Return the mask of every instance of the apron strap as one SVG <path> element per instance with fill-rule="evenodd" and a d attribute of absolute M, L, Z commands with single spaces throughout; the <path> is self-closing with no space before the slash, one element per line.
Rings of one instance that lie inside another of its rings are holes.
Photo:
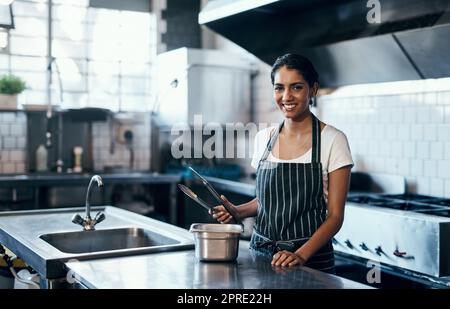
<path fill-rule="evenodd" d="M 264 152 L 260 160 L 260 162 L 266 160 L 275 143 L 278 136 L 284 124 L 284 121 L 283 121 L 276 130 L 274 134 L 272 135 L 271 136 L 268 142 Z"/>
<path fill-rule="evenodd" d="M 311 162 L 316 163 L 320 163 L 321 159 L 321 139 L 320 122 L 317 118 L 313 113 L 311 113 L 312 121 L 312 153 Z"/>
<path fill-rule="evenodd" d="M 316 163 L 320 163 L 321 157 L 321 139 L 320 122 L 315 115 L 311 112 L 312 124 L 312 155 L 311 162 Z M 266 160 L 275 143 L 278 136 L 281 131 L 284 124 L 284 121 L 280 123 L 278 128 L 275 132 L 270 138 L 265 149 L 263 154 L 259 162 Z"/>

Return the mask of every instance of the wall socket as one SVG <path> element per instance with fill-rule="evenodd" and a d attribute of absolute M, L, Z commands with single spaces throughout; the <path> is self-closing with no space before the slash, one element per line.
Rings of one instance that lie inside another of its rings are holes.
<path fill-rule="evenodd" d="M 127 132 L 131 132 L 134 136 L 134 129 L 132 125 L 128 124 L 124 124 L 116 123 L 115 138 L 115 140 L 119 143 L 123 144 L 127 143 L 126 136 Z"/>

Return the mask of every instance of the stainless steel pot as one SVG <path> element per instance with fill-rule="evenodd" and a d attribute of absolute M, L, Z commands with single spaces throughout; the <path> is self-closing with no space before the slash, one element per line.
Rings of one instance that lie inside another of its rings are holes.
<path fill-rule="evenodd" d="M 195 243 L 195 257 L 201 261 L 232 261 L 236 259 L 238 255 L 239 239 L 240 235 L 243 231 L 243 226 L 236 224 L 207 224 L 195 223 L 191 225 L 190 230 L 194 235 Z"/>

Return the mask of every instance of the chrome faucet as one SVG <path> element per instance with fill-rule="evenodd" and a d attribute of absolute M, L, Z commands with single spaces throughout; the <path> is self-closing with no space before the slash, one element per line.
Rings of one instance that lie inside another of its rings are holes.
<path fill-rule="evenodd" d="M 93 175 L 91 179 L 88 186 L 85 205 L 86 209 L 85 218 L 83 219 L 79 214 L 75 214 L 72 218 L 73 223 L 81 225 L 85 231 L 95 230 L 95 224 L 99 223 L 105 219 L 105 216 L 103 212 L 99 212 L 95 215 L 94 219 L 91 218 L 90 213 L 90 203 L 91 189 L 94 181 L 98 183 L 98 187 L 103 187 L 103 181 L 101 177 L 97 175 Z"/>

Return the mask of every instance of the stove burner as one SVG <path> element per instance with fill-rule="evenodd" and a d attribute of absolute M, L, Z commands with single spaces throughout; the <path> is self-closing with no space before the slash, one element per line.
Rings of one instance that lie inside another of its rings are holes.
<path fill-rule="evenodd" d="M 441 198 L 423 195 L 413 194 L 402 194 L 398 195 L 383 195 L 384 198 L 389 198 L 402 200 L 418 202 L 430 204 L 433 204 L 446 206 L 450 206 L 450 199 Z"/>
<path fill-rule="evenodd" d="M 393 202 L 380 205 L 380 206 L 388 208 L 403 210 L 415 211 L 426 210 L 435 209 L 439 207 L 437 207 L 431 206 L 427 204 L 410 202 L 406 201 L 407 202 Z"/>
<path fill-rule="evenodd" d="M 439 198 L 430 196 L 411 194 L 390 195 L 357 193 L 351 192 L 347 200 L 351 202 L 393 209 L 416 212 L 426 214 L 448 217 L 450 217 L 450 199 Z"/>
<path fill-rule="evenodd" d="M 450 217 L 450 208 L 445 207 L 441 207 L 441 209 L 435 210 L 417 211 L 419 213 L 434 215 L 439 216 L 446 217 Z"/>
<path fill-rule="evenodd" d="M 379 204 L 386 203 L 392 201 L 392 199 L 388 199 L 381 197 L 383 196 L 369 195 L 351 195 L 346 199 L 349 201 L 357 203 L 364 203 L 373 205 L 375 204 Z"/>

